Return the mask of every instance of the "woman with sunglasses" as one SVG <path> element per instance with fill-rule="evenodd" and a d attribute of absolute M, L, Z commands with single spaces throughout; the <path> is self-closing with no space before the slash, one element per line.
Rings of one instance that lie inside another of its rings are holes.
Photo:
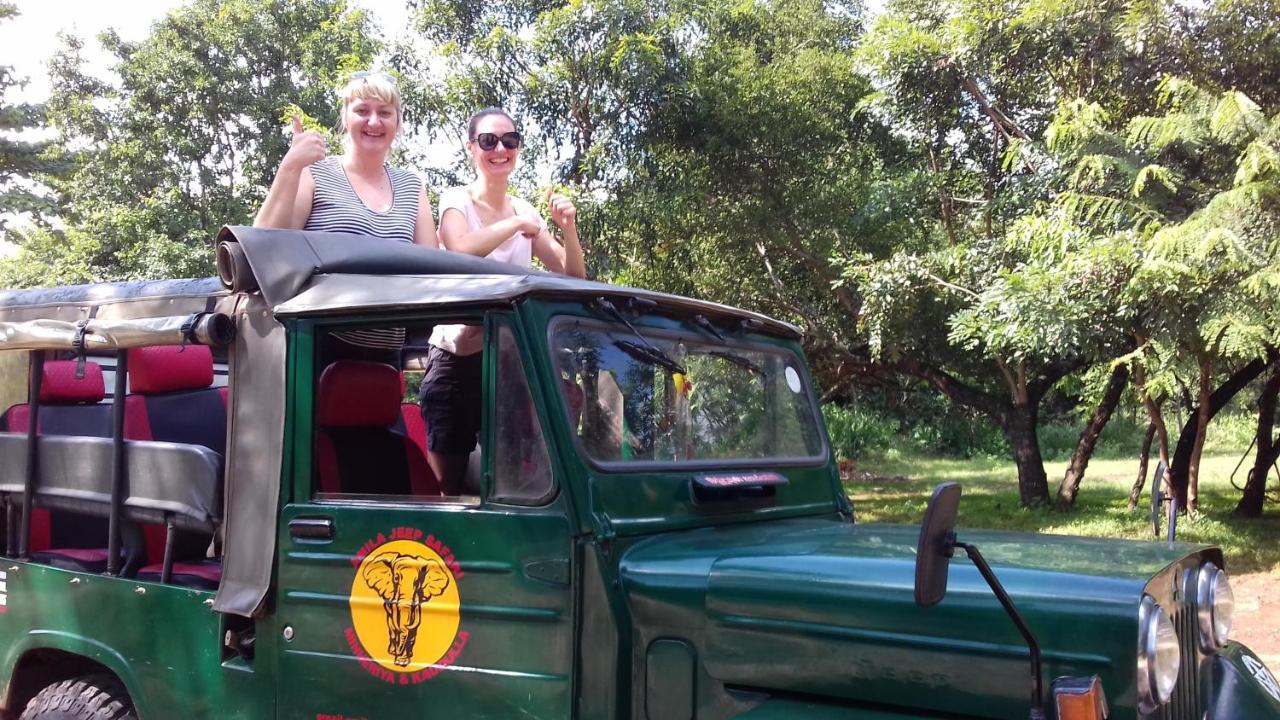
<path fill-rule="evenodd" d="M 568 197 L 548 191 L 547 198 L 552 221 L 559 227 L 562 242 L 553 237 L 545 220 L 531 204 L 509 194 L 509 178 L 517 163 L 522 140 L 513 119 L 500 108 L 486 108 L 469 120 L 467 148 L 477 175 L 471 184 L 443 191 L 440 196 L 440 245 L 446 249 L 528 267 L 536 256 L 549 271 L 585 278 L 584 260 L 576 225 L 576 208 Z M 474 325 L 437 326 L 431 335 L 427 370 L 419 400 L 428 429 L 428 461 L 447 495 L 461 492 L 469 454 L 475 449 L 480 425 L 482 327 Z"/>
<path fill-rule="evenodd" d="M 387 158 L 402 121 L 402 101 L 395 79 L 385 73 L 363 71 L 354 73 L 338 91 L 340 101 L 339 120 L 343 149 L 342 155 L 329 156 L 325 134 L 303 128 L 300 118 L 294 115 L 291 146 L 283 158 L 267 196 L 253 224 L 257 227 L 314 230 L 388 239 L 435 248 L 438 242 L 432 211 L 423 182 L 415 172 L 391 166 Z M 398 362 L 404 339 L 403 329 L 345 331 L 336 336 L 341 345 L 332 350 L 337 354 Z"/>

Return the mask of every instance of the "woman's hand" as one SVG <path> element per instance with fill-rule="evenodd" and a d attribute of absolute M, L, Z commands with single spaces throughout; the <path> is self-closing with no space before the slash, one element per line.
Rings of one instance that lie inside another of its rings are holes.
<path fill-rule="evenodd" d="M 290 148 L 282 160 L 265 200 L 254 221 L 254 227 L 302 229 L 310 216 L 314 189 L 314 181 L 308 168 L 326 156 L 327 146 L 323 135 L 318 132 L 305 130 L 300 117 L 296 113 L 293 117 L 293 136 Z"/>
<path fill-rule="evenodd" d="M 580 278 L 585 278 L 584 254 L 578 237 L 576 222 L 576 207 L 568 197 L 548 190 L 545 195 L 552 219 L 561 231 L 562 243 L 555 240 L 550 232 L 544 230 L 535 238 L 532 249 L 534 254 L 553 272 L 561 273 Z"/>
<path fill-rule="evenodd" d="M 518 214 L 511 218 L 516 224 L 516 231 L 532 238 L 536 237 L 542 230 L 542 224 L 538 219 Z"/>
<path fill-rule="evenodd" d="M 552 221 L 564 232 L 576 231 L 576 208 L 572 201 L 566 196 L 558 193 L 554 193 L 548 188 L 546 197 Z"/>
<path fill-rule="evenodd" d="M 282 160 L 280 167 L 281 171 L 301 172 L 301 170 L 324 159 L 327 154 L 327 143 L 323 134 L 317 131 L 309 131 L 304 129 L 301 119 L 297 114 L 292 117 L 293 127 L 293 133 L 290 148 Z"/>

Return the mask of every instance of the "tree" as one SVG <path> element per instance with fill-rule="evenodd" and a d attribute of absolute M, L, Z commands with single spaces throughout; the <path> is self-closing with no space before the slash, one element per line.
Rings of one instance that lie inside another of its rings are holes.
<path fill-rule="evenodd" d="M 287 146 L 281 119 L 285 106 L 293 102 L 326 124 L 337 118 L 332 90 L 350 70 L 368 66 L 377 49 L 365 16 L 339 0 L 294 3 L 283 0 L 199 0 L 171 12 L 139 43 L 126 43 L 110 31 L 100 37 L 104 47 L 115 58 L 118 83 L 101 82 L 84 71 L 80 40 L 68 37 L 52 62 L 53 95 L 48 115 L 60 135 L 56 145 L 73 156 L 77 169 L 66 178 L 47 178 L 57 195 L 65 231 L 39 230 L 22 236 L 23 252 L 4 269 L 6 279 L 16 284 L 38 284 L 67 277 L 47 274 L 59 267 L 73 269 L 83 280 L 208 275 L 212 270 L 212 241 L 221 225 L 249 222 Z"/>
<path fill-rule="evenodd" d="M 1266 484 L 1273 468 L 1280 459 L 1280 444 L 1273 435 L 1277 405 L 1277 399 L 1280 394 L 1280 369 L 1273 369 L 1259 393 L 1257 430 L 1255 436 L 1257 446 L 1253 465 L 1249 471 L 1241 499 L 1233 511 L 1233 515 L 1240 517 L 1257 518 L 1262 516 L 1264 503 L 1267 498 Z"/>
<path fill-rule="evenodd" d="M 1158 114 L 1134 117 L 1117 130 L 1105 111 L 1095 104 L 1075 103 L 1065 108 L 1057 128 L 1059 145 L 1070 148 L 1075 164 L 1071 188 L 1061 196 L 1060 204 L 1087 219 L 1096 230 L 1139 235 L 1138 260 L 1123 303 L 1132 309 L 1132 332 L 1146 350 L 1133 358 L 1144 365 L 1140 388 L 1159 384 L 1168 395 L 1187 374 L 1196 378 L 1192 398 L 1194 412 L 1182 429 L 1169 465 L 1172 488 L 1181 507 L 1196 511 L 1199 460 L 1208 424 L 1214 415 L 1273 362 L 1280 334 L 1280 316 L 1274 290 L 1280 279 L 1280 143 L 1280 115 L 1269 119 L 1250 98 L 1237 91 L 1213 93 L 1180 78 L 1168 78 L 1160 85 Z M 1146 396 L 1152 423 L 1163 425 L 1157 406 Z"/>
<path fill-rule="evenodd" d="M 994 10 L 987 2 L 902 0 L 890 4 L 861 52 L 884 89 L 877 109 L 900 134 L 922 149 L 923 172 L 936 199 L 929 216 L 936 231 L 925 246 L 905 247 L 887 261 L 848 257 L 845 279 L 867 297 L 862 322 L 872 349 L 894 370 L 923 379 L 954 402 L 986 414 L 1006 432 L 1018 469 L 1020 494 L 1024 506 L 1048 501 L 1048 485 L 1036 436 L 1041 402 L 1063 378 L 1085 367 L 1123 355 L 1133 344 L 1118 325 L 1129 311 L 1118 299 L 1130 273 L 1136 236 L 1094 232 L 1072 208 L 1058 203 L 1055 191 L 1067 183 L 1072 173 L 1051 143 L 1052 120 L 1065 99 L 1082 94 L 1095 98 L 1094 105 L 1137 113 L 1155 80 L 1153 70 L 1174 55 L 1160 39 L 1171 23 L 1157 2 L 1139 9 L 1117 2 L 1032 1 Z M 1093 421 L 1099 427 L 1109 412 Z"/>
<path fill-rule="evenodd" d="M 5 96 L 12 88 L 19 88 L 26 83 L 14 76 L 12 66 L 0 66 L 0 134 L 0 177 L 0 233 L 5 232 L 7 220 L 3 215 L 7 213 L 42 213 L 48 210 L 48 204 L 43 195 L 32 187 L 31 181 L 38 175 L 58 173 L 64 169 L 64 164 L 56 154 L 49 153 L 49 143 L 24 140 L 16 134 L 44 125 L 44 108 L 41 104 L 23 103 L 10 104 L 5 101 Z M 16 6 L 8 2 L 0 2 L 0 23 L 18 16 Z"/>
<path fill-rule="evenodd" d="M 1223 94 L 1223 103 L 1206 103 L 1178 90 L 1195 86 L 1161 78 L 1200 67 L 1194 61 L 1214 13 L 1167 2 L 1128 3 L 1033 0 L 993 11 L 986 3 L 903 1 L 891 3 L 864 52 L 886 90 L 881 109 L 899 131 L 923 146 L 936 198 L 937 239 L 925 250 L 904 250 L 889 261 L 866 263 L 850 258 L 849 282 L 869 295 L 863 319 L 872 345 L 898 370 L 924 378 L 955 402 L 979 409 L 1003 426 L 1014 450 L 1023 504 L 1042 502 L 1048 495 L 1035 435 L 1039 401 L 1069 372 L 1143 348 L 1125 362 L 1154 357 L 1193 358 L 1200 399 L 1196 422 L 1172 459 L 1173 478 L 1191 476 L 1189 502 L 1194 507 L 1194 470 L 1211 410 L 1216 356 L 1241 362 L 1220 388 L 1233 388 L 1258 371 L 1271 301 L 1248 320 L 1219 313 L 1246 299 L 1228 287 L 1233 281 L 1265 287 L 1271 274 L 1265 175 L 1271 161 L 1262 117 L 1240 92 Z M 1231 13 L 1257 18 L 1265 0 L 1233 3 Z M 1227 44 L 1216 38 L 1218 56 L 1234 60 L 1250 43 Z M 1104 424 L 1109 411 L 1093 415 L 1077 450 L 1087 452 L 1092 428 Z M 1249 260 L 1234 259 L 1227 247 L 1246 234 Z M 1162 380 L 1141 368 L 1140 393 Z M 1174 330 L 1187 323 L 1196 328 L 1216 327 L 1211 335 Z M 1074 461 L 1063 488 L 1079 482 Z"/>

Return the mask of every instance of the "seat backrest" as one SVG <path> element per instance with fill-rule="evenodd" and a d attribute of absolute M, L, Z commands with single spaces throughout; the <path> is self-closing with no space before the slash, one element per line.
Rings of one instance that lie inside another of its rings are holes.
<path fill-rule="evenodd" d="M 152 440 L 202 446 L 220 454 L 225 453 L 227 420 L 225 388 L 213 388 L 214 372 L 212 353 L 206 345 L 165 345 L 130 349 L 128 353 L 130 394 L 126 397 L 125 437 L 131 440 Z M 211 538 L 208 534 L 186 532 L 179 535 L 175 553 L 178 558 L 202 558 Z M 166 531 L 163 525 L 149 524 L 143 527 L 149 561 L 158 563 L 163 555 Z M 171 483 L 182 478 L 167 478 Z"/>
<path fill-rule="evenodd" d="M 105 397 L 104 376 L 100 364 L 85 360 L 82 373 L 78 360 L 47 360 L 43 363 L 38 424 L 38 434 L 96 437 L 110 437 L 112 428 L 111 405 L 101 402 Z M 108 532 L 106 518 L 74 515 L 63 512 L 52 513 L 41 508 L 33 508 L 30 544 L 31 551 L 40 551 L 52 548 L 93 548 L 105 546 Z M 25 434 L 29 428 L 30 408 L 27 403 L 13 405 L 4 412 L 2 426 L 5 431 Z"/>
<path fill-rule="evenodd" d="M 111 405 L 100 403 L 105 397 L 104 377 L 100 364 L 90 361 L 84 362 L 83 375 L 78 377 L 78 362 L 74 360 L 49 360 L 44 363 L 40 394 L 41 409 L 38 422 L 38 430 L 41 434 L 109 437 L 111 433 Z M 29 405 L 22 402 L 11 407 L 4 413 L 4 429 L 11 432 L 27 432 L 30 414 Z"/>
<path fill-rule="evenodd" d="M 427 450 L 427 443 L 426 436 L 427 428 L 419 405 L 415 403 L 401 403 L 400 408 L 400 419 L 393 427 L 394 431 L 403 435 L 418 446 L 419 450 L 425 458 Z"/>
<path fill-rule="evenodd" d="M 221 453 L 225 452 L 227 419 L 225 395 L 222 388 L 212 387 L 214 376 L 212 354 L 207 346 L 189 345 L 184 347 L 171 345 L 129 349 L 130 393 L 126 400 L 126 435 L 129 439 L 154 440 L 200 445 Z"/>
<path fill-rule="evenodd" d="M 399 372 L 390 365 L 367 361 L 339 360 L 329 365 L 322 373 L 317 392 L 317 462 L 321 491 L 331 493 L 410 495 L 440 495 L 439 485 L 429 468 L 422 450 L 413 440 L 391 430 L 401 420 L 401 382 Z"/>

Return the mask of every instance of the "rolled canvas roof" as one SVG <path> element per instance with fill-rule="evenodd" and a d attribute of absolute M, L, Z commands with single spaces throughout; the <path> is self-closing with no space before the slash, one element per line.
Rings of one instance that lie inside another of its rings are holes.
<path fill-rule="evenodd" d="M 797 327 L 759 314 L 719 304 L 656 292 L 551 274 L 496 261 L 393 241 L 332 233 L 229 227 L 223 229 L 219 240 L 237 243 L 243 248 L 262 295 L 278 316 L 328 313 L 359 308 L 406 309 L 423 306 L 509 302 L 532 293 L 580 297 L 644 297 L 668 308 L 717 316 L 756 319 L 773 332 L 797 337 L 800 333 Z M 369 283 L 368 275 L 379 275 L 379 282 Z"/>

